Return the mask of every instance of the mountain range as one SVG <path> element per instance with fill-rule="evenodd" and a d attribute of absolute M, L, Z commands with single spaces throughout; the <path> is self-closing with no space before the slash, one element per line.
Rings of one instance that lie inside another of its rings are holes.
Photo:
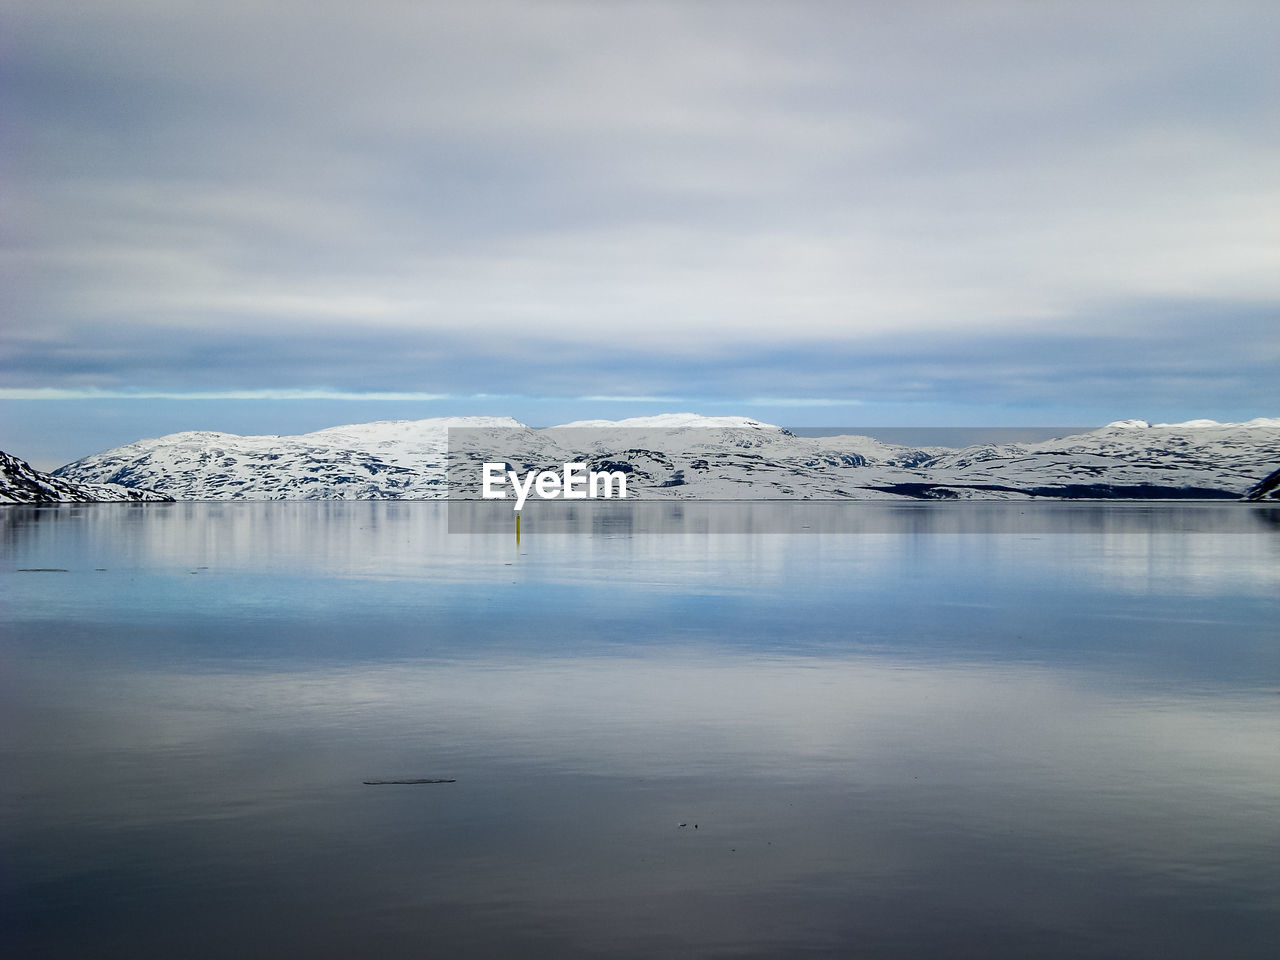
<path fill-rule="evenodd" d="M 499 460 L 518 470 L 555 469 L 572 460 L 628 474 L 628 497 L 646 499 L 1021 499 L 1026 498 L 1147 499 L 1275 499 L 1280 492 L 1274 475 L 1280 460 L 1280 418 L 1260 418 L 1239 424 L 1197 420 L 1169 425 L 1126 419 L 1092 431 L 1040 442 L 916 447 L 887 443 L 865 436 L 799 437 L 784 429 L 747 418 L 668 414 L 615 421 L 581 421 L 539 430 L 504 417 L 468 417 L 379 422 L 334 427 L 298 436 L 244 436 L 213 432 L 185 432 L 131 443 L 69 463 L 44 479 L 10 467 L 0 497 L 15 503 L 10 474 L 54 497 L 68 484 L 67 497 L 147 490 L 178 500 L 409 499 L 478 496 L 479 463 Z"/>

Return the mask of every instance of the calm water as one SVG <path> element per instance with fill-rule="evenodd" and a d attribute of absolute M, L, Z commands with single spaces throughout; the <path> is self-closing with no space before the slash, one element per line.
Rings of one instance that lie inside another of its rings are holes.
<path fill-rule="evenodd" d="M 1241 505 L 867 506 L 871 533 L 812 536 L 810 527 L 848 529 L 851 504 L 790 534 L 628 533 L 625 525 L 590 523 L 584 536 L 529 518 L 524 537 L 450 534 L 441 504 L 305 503 L 4 507 L 0 652 L 0 952 L 15 957 L 1024 957 L 1275 957 L 1280 914 L 1280 512 Z M 372 779 L 453 779 L 455 783 L 367 786 Z"/>

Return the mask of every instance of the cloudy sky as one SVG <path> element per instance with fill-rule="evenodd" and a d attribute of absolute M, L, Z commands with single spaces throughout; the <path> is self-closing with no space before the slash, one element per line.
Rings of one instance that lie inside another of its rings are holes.
<path fill-rule="evenodd" d="M 0 0 L 3 138 L 0 447 L 46 467 L 128 440 L 189 428 L 277 434 L 377 418 L 501 412 L 535 424 L 676 410 L 747 414 L 791 425 L 1087 424 L 1125 417 L 1241 419 L 1280 414 L 1280 6 L 1261 2 L 715 2 L 407 2 L 23 2 Z"/>

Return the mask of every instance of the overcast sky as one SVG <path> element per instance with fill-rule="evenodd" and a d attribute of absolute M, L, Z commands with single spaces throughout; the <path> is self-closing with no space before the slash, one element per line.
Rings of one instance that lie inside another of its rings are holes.
<path fill-rule="evenodd" d="M 382 417 L 505 412 L 532 423 L 679 410 L 748 414 L 787 424 L 1095 423 L 1122 417 L 1239 419 L 1280 413 L 1280 4 L 1260 2 L 587 2 L 1 2 L 3 129 L 3 339 L 0 357 L 0 448 L 49 466 L 130 439 L 193 427 L 276 433 Z"/>

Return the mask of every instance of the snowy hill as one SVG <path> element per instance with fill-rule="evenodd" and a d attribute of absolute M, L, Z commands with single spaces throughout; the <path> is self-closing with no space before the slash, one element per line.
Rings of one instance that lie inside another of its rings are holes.
<path fill-rule="evenodd" d="M 153 488 L 181 500 L 378 499 L 432 499 L 444 497 L 446 448 L 449 427 L 490 428 L 506 431 L 529 430 L 511 418 L 473 417 L 379 422 L 334 427 L 298 436 L 247 436 L 195 430 L 131 443 L 69 464 L 55 471 L 56 477 Z"/>
<path fill-rule="evenodd" d="M 82 483 L 55 477 L 38 471 L 19 458 L 0 452 L 0 504 L 22 504 L 76 502 L 165 501 L 169 498 L 151 491 L 110 484 Z"/>
<path fill-rule="evenodd" d="M 446 496 L 449 428 L 466 431 L 462 443 L 455 432 L 454 478 L 465 477 L 465 493 L 478 497 L 479 463 L 502 460 L 521 470 L 558 468 L 567 461 L 584 461 L 592 468 L 627 472 L 629 497 L 647 499 L 798 499 L 1221 498 L 1242 498 L 1280 464 L 1280 417 L 1228 424 L 1199 420 L 1175 425 L 1123 420 L 1091 432 L 1038 443 L 912 448 L 860 436 L 805 438 L 749 418 L 666 414 L 618 421 L 589 420 L 536 430 L 509 418 L 468 417 L 382 422 L 334 427 L 299 436 L 250 436 L 195 431 L 140 441 L 80 460 L 55 471 L 61 479 L 154 488 L 178 499 L 436 499 Z"/>

